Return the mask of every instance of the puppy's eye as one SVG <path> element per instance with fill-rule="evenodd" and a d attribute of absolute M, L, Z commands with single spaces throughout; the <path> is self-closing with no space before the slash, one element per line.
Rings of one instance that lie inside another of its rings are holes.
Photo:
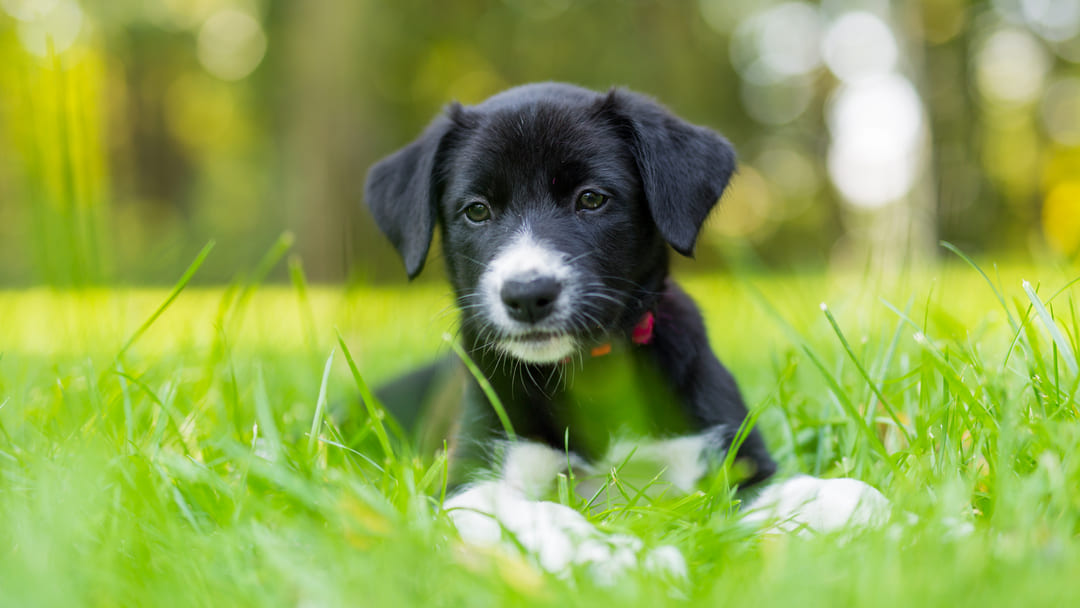
<path fill-rule="evenodd" d="M 608 197 L 592 190 L 586 190 L 580 194 L 577 200 L 577 205 L 578 209 L 594 210 L 599 208 L 605 204 L 608 200 Z"/>
<path fill-rule="evenodd" d="M 485 203 L 475 202 L 464 208 L 464 214 L 468 220 L 474 223 L 481 223 L 491 219 L 491 213 L 490 209 Z"/>

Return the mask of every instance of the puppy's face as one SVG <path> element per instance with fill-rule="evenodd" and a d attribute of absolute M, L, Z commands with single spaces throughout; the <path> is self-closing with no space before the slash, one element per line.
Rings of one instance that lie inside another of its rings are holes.
<path fill-rule="evenodd" d="M 685 255 L 691 251 L 701 224 L 716 202 L 734 167 L 733 153 L 726 141 L 711 131 L 687 124 L 646 98 L 619 90 L 602 95 L 567 85 L 543 84 L 514 88 L 473 107 L 453 106 L 414 143 L 377 164 L 369 174 L 366 196 L 377 222 L 401 253 L 411 277 L 420 271 L 436 224 L 440 226 L 448 271 L 462 311 L 464 334 L 476 344 L 528 363 L 557 363 L 611 334 L 626 331 L 636 323 L 650 296 L 660 289 L 666 272 L 668 243 Z"/>
<path fill-rule="evenodd" d="M 624 312 L 634 307 L 646 284 L 662 277 L 665 257 L 664 242 L 652 221 L 630 145 L 618 132 L 618 125 L 596 107 L 548 103 L 523 111 L 517 107 L 485 112 L 455 111 L 452 117 L 457 129 L 447 147 L 438 203 L 446 264 L 463 313 L 463 330 L 505 354 L 532 363 L 556 363 L 619 328 Z"/>

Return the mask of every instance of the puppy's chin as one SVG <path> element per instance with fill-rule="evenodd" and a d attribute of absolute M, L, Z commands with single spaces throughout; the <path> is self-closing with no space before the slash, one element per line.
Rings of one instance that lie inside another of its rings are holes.
<path fill-rule="evenodd" d="M 574 353 L 577 347 L 575 340 L 572 336 L 563 334 L 554 334 L 549 336 L 540 337 L 520 338 L 504 338 L 497 343 L 497 348 L 515 358 L 527 363 L 540 364 L 559 363 Z"/>

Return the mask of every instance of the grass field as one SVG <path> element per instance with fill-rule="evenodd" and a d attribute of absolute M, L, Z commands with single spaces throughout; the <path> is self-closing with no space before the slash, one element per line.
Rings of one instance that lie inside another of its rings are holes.
<path fill-rule="evenodd" d="M 564 581 L 539 572 L 526 557 L 464 549 L 438 509 L 444 463 L 420 462 L 401 444 L 383 444 L 381 419 L 358 408 L 359 383 L 348 362 L 372 385 L 449 349 L 442 336 L 454 325 L 445 288 L 359 289 L 235 286 L 229 289 L 187 288 L 169 303 L 170 290 L 0 291 L 0 605 L 204 606 L 263 605 L 311 606 L 688 604 L 766 606 L 1080 606 L 1080 413 L 1076 362 L 1080 289 L 1074 270 L 984 265 L 990 280 L 960 261 L 894 280 L 863 276 L 697 276 L 684 282 L 704 307 L 715 348 L 736 375 L 784 471 L 856 477 L 877 486 L 897 506 L 892 525 L 852 537 L 772 537 L 745 529 L 725 492 L 702 493 L 588 515 L 602 528 L 681 548 L 691 568 L 688 582 L 632 573 L 613 588 L 596 588 L 584 572 Z M 345 424 L 360 434 L 341 437 Z M 371 448 L 353 452 L 342 442 Z"/>

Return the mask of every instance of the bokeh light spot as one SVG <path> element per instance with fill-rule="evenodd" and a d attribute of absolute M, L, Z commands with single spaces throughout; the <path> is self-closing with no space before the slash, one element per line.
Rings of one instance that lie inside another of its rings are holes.
<path fill-rule="evenodd" d="M 1020 0 L 1020 10 L 1029 27 L 1045 40 L 1057 42 L 1067 40 L 1075 36 L 1080 28 L 1080 0 Z"/>
<path fill-rule="evenodd" d="M 976 83 L 980 92 L 990 100 L 1007 104 L 1023 105 L 1035 101 L 1041 92 L 1050 63 L 1048 55 L 1042 44 L 1032 35 L 1022 30 L 1009 28 L 996 31 L 981 45 L 976 58 Z"/>
<path fill-rule="evenodd" d="M 197 40 L 197 55 L 201 64 L 207 72 L 223 80 L 232 81 L 243 79 L 256 69 L 264 57 L 267 46 L 267 40 L 262 28 L 256 19 L 249 14 L 233 9 L 223 9 L 210 16 L 204 23 L 199 32 Z"/>
<path fill-rule="evenodd" d="M 829 28 L 822 42 L 822 54 L 827 67 L 842 81 L 850 83 L 860 79 L 878 76 L 892 71 L 897 62 L 898 50 L 895 38 L 888 25 L 878 17 L 870 13 L 858 11 L 844 14 Z"/>
<path fill-rule="evenodd" d="M 918 174 L 924 129 L 923 111 L 920 99 L 913 85 L 905 78 L 895 73 L 873 79 L 860 81 L 840 88 L 831 102 L 827 117 L 828 126 L 833 138 L 828 155 L 827 164 L 830 177 L 845 198 L 855 205 L 865 207 L 879 207 L 902 198 L 911 189 Z"/>
<path fill-rule="evenodd" d="M 1071 77 L 1061 79 L 1054 82 L 1049 86 L 1042 100 L 1041 107 L 1041 115 L 1044 127 L 1048 135 L 1057 142 L 1069 146 L 1080 145 L 1080 78 Z"/>
<path fill-rule="evenodd" d="M 820 65 L 820 40 L 821 20 L 816 8 L 801 1 L 777 5 L 745 21 L 736 29 L 731 42 L 731 59 L 734 66 L 746 80 L 759 84 L 772 84 L 787 78 L 808 74 Z"/>
<path fill-rule="evenodd" d="M 162 17 L 168 20 L 170 26 L 185 29 L 189 29 L 197 26 L 210 16 L 212 12 L 222 4 L 221 0 L 160 0 L 161 4 L 159 9 L 162 13 Z"/>
<path fill-rule="evenodd" d="M 965 27 L 968 16 L 968 6 L 966 0 L 928 0 L 920 3 L 922 36 L 930 44 L 934 45 L 946 43 L 962 33 Z"/>
<path fill-rule="evenodd" d="M 72 46 L 78 37 L 83 25 L 84 17 L 82 10 L 77 3 L 69 0 L 60 0 L 55 2 L 45 1 L 45 5 L 50 7 L 47 13 L 39 7 L 28 9 L 20 13 L 28 19 L 19 21 L 17 33 L 19 40 L 27 51 L 39 57 L 46 57 L 49 53 L 50 42 L 54 53 L 62 53 Z"/>
<path fill-rule="evenodd" d="M 0 8 L 19 21 L 34 21 L 49 14 L 56 6 L 59 0 L 0 0 Z"/>

